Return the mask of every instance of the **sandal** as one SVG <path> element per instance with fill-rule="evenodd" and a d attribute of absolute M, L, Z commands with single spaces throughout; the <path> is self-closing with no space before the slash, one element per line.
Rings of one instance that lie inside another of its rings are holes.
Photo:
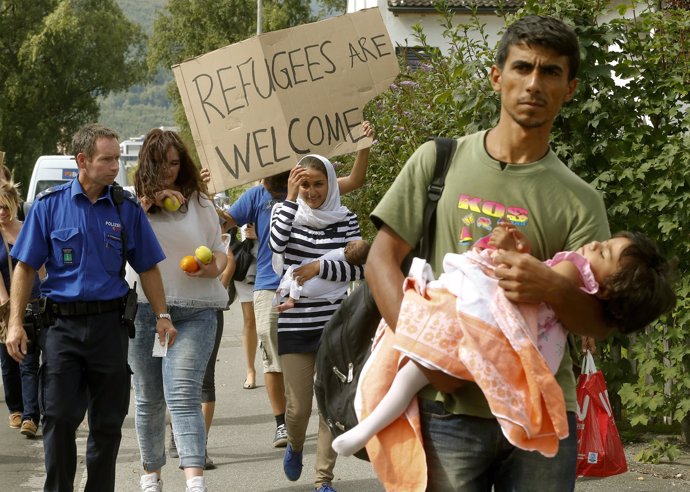
<path fill-rule="evenodd" d="M 256 388 L 256 384 L 255 382 L 249 383 L 246 379 L 243 385 L 243 389 L 254 389 Z"/>

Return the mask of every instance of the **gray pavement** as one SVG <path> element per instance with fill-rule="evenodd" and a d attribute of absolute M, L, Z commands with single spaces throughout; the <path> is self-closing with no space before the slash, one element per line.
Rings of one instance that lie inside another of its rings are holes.
<path fill-rule="evenodd" d="M 251 390 L 243 390 L 244 365 L 241 337 L 242 317 L 239 307 L 236 303 L 226 314 L 224 332 L 216 366 L 217 401 L 215 415 L 208 442 L 209 454 L 219 468 L 206 472 L 207 484 L 210 492 L 259 491 L 308 491 L 312 489 L 317 423 L 315 406 L 308 430 L 304 461 L 304 470 L 299 482 L 289 482 L 284 476 L 282 470 L 283 449 L 276 449 L 271 446 L 275 425 L 261 375 L 257 379 L 258 388 Z M 12 492 L 42 491 L 44 475 L 41 437 L 31 440 L 26 438 L 0 420 L 0 490 Z M 601 480 L 578 480 L 576 492 L 646 491 L 685 490 L 688 482 L 676 483 L 649 475 L 640 480 L 640 474 L 628 473 L 620 476 Z M 142 472 L 134 427 L 133 397 L 130 412 L 123 427 L 123 439 L 118 459 L 116 491 L 125 492 L 139 491 L 139 478 Z M 353 457 L 339 459 L 336 465 L 334 487 L 340 492 L 374 492 L 383 490 L 368 463 Z M 163 469 L 162 476 L 166 491 L 184 491 L 184 473 L 177 469 L 177 460 L 171 460 Z M 82 491 L 85 484 L 84 449 L 87 431 L 83 426 L 77 435 L 79 460 L 74 490 Z M 535 491 L 540 491 L 539 485 L 535 484 Z M 255 367 L 261 367 L 258 358 Z"/>
<path fill-rule="evenodd" d="M 245 364 L 241 343 L 242 317 L 239 304 L 235 302 L 225 314 L 224 332 L 216 364 L 216 410 L 208 441 L 208 451 L 218 468 L 205 472 L 209 492 L 232 491 L 308 491 L 313 489 L 316 436 L 318 422 L 315 405 L 307 433 L 302 477 L 296 482 L 289 482 L 282 472 L 282 458 L 284 450 L 271 447 L 275 425 L 261 374 L 257 375 L 257 388 L 249 391 L 242 388 L 245 376 Z M 6 423 L 6 408 L 3 400 L 0 425 L 0 491 L 41 491 L 45 475 L 40 436 L 32 440 L 27 439 L 14 429 L 9 429 Z M 127 492 L 139 490 L 139 478 L 142 472 L 134 425 L 133 392 L 129 412 L 123 427 L 123 437 L 118 459 L 116 491 Z M 334 485 L 339 492 L 373 492 L 382 490 L 369 464 L 356 458 L 341 458 L 336 465 Z M 185 491 L 184 473 L 177 468 L 178 460 L 171 458 L 162 471 L 165 491 Z M 82 491 L 86 481 L 84 458 L 87 429 L 83 426 L 77 434 L 79 460 L 74 490 Z M 260 374 L 261 363 L 257 356 L 256 368 Z"/>

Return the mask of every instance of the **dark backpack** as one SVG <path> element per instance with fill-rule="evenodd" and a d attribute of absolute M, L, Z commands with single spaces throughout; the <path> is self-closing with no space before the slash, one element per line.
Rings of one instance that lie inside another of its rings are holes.
<path fill-rule="evenodd" d="M 360 373 L 371 351 L 372 340 L 381 318 L 366 279 L 346 298 L 324 327 L 316 357 L 316 377 L 314 385 L 319 412 L 327 423 L 334 437 L 338 436 L 355 426 L 358 422 L 354 408 L 354 401 Z M 456 144 L 454 139 L 436 138 L 436 163 L 434 176 L 428 188 L 427 202 L 424 209 L 423 236 L 418 245 L 408 257 L 410 261 L 413 256 L 428 258 L 431 245 L 435 235 L 435 219 L 436 205 L 442 194 L 446 176 Z M 353 455 L 361 459 L 369 460 L 364 448 Z"/>

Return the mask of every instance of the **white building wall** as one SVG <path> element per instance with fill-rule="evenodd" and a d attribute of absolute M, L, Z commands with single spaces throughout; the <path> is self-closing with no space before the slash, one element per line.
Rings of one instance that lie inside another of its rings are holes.
<path fill-rule="evenodd" d="M 368 8 L 378 7 L 394 46 L 419 46 L 412 30 L 413 25 L 418 24 L 422 26 L 429 45 L 440 48 L 446 54 L 449 46 L 442 34 L 441 17 L 433 12 L 426 14 L 406 14 L 396 15 L 389 10 L 387 0 L 348 0 L 347 11 L 349 13 Z M 501 31 L 505 29 L 504 20 L 492 13 L 478 14 L 485 27 L 485 34 L 489 36 L 489 41 L 494 44 L 498 42 Z M 612 7 L 610 14 L 605 16 L 603 20 L 607 21 L 618 15 L 614 8 L 624 0 L 615 0 L 611 3 Z M 454 14 L 454 25 L 470 21 L 470 16 L 466 14 Z M 632 12 L 628 11 L 625 16 L 631 16 Z"/>
<path fill-rule="evenodd" d="M 347 13 L 350 13 L 369 8 L 377 7 L 377 0 L 348 0 L 347 9 Z"/>
<path fill-rule="evenodd" d="M 445 54 L 450 46 L 442 35 L 441 17 L 433 11 L 428 14 L 408 14 L 396 15 L 389 10 L 387 0 L 348 0 L 347 13 L 353 12 L 367 8 L 378 7 L 394 46 L 420 46 L 412 29 L 412 25 L 421 24 L 429 45 L 440 48 Z M 492 14 L 479 14 L 486 27 L 486 32 L 492 40 L 499 40 L 499 30 L 505 27 L 503 20 Z M 454 14 L 454 24 L 469 21 L 469 16 L 465 14 Z"/>

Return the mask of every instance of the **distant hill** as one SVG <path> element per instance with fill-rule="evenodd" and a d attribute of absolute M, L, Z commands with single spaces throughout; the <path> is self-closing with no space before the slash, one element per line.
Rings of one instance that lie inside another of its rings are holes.
<path fill-rule="evenodd" d="M 166 0 L 117 0 L 117 3 L 128 18 L 144 27 L 147 34 L 151 34 L 156 11 L 164 7 L 166 3 Z"/>
<path fill-rule="evenodd" d="M 142 135 L 152 128 L 162 126 L 175 126 L 172 106 L 168 99 L 166 86 L 172 78 L 172 74 L 161 71 L 151 83 L 144 85 L 138 85 L 131 87 L 128 91 L 107 96 L 100 101 L 101 116 L 100 121 L 104 124 L 111 127 L 120 133 L 121 139 Z M 164 7 L 166 0 L 117 0 L 118 4 L 127 18 L 141 25 L 147 34 L 151 34 L 156 11 Z"/>

